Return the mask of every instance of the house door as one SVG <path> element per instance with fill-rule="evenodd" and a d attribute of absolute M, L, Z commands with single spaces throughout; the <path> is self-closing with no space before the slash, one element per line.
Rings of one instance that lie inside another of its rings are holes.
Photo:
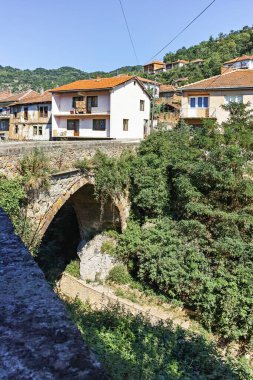
<path fill-rule="evenodd" d="M 91 96 L 87 96 L 87 107 L 86 105 L 87 111 L 86 109 L 87 113 L 91 113 L 92 103 L 92 97 Z"/>
<path fill-rule="evenodd" d="M 75 137 L 79 136 L 79 120 L 75 120 L 74 127 L 74 135 Z"/>

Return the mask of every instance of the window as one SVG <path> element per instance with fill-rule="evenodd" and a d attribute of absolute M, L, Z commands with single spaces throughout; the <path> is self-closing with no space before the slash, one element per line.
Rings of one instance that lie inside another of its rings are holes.
<path fill-rule="evenodd" d="M 234 103 L 232 102 L 239 103 L 243 103 L 243 96 L 241 95 L 229 95 L 231 96 L 227 96 L 223 97 L 225 98 L 224 100 L 225 104 Z"/>
<path fill-rule="evenodd" d="M 15 125 L 15 134 L 18 134 L 19 130 L 19 126 L 17 125 Z"/>
<path fill-rule="evenodd" d="M 28 107 L 24 107 L 24 119 L 27 120 L 28 120 Z"/>
<path fill-rule="evenodd" d="M 36 136 L 37 134 L 37 126 L 33 126 L 33 135 Z"/>
<path fill-rule="evenodd" d="M 43 135 L 43 128 L 44 127 L 40 126 L 38 128 L 38 135 L 41 136 Z"/>
<path fill-rule="evenodd" d="M 140 111 L 144 111 L 145 105 L 145 101 L 144 100 L 140 100 Z"/>
<path fill-rule="evenodd" d="M 91 99 L 91 106 L 94 107 L 98 107 L 98 96 L 92 96 Z"/>
<path fill-rule="evenodd" d="M 93 130 L 101 131 L 105 131 L 106 129 L 106 119 L 93 119 Z"/>
<path fill-rule="evenodd" d="M 40 106 L 39 109 L 39 114 L 41 118 L 46 117 L 48 117 L 48 106 Z"/>
<path fill-rule="evenodd" d="M 209 100 L 207 96 L 201 96 L 199 97 L 190 97 L 189 99 L 189 103 L 191 108 L 208 108 L 209 106 Z"/>
<path fill-rule="evenodd" d="M 77 130 L 79 127 L 79 119 L 71 119 L 67 120 L 67 130 Z"/>
<path fill-rule="evenodd" d="M 129 119 L 123 119 L 123 131 L 128 131 L 129 121 Z"/>
<path fill-rule="evenodd" d="M 83 101 L 84 97 L 83 99 L 83 96 L 78 96 L 80 97 L 73 97 L 72 100 L 72 108 L 76 108 L 76 102 L 79 101 Z"/>

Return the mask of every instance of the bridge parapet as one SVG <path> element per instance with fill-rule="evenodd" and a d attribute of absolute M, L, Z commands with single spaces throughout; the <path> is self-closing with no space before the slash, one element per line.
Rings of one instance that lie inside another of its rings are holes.
<path fill-rule="evenodd" d="M 133 140 L 105 140 L 103 141 L 99 140 L 91 141 L 61 141 L 35 142 L 37 143 L 31 142 L 0 142 L 0 174 L 4 174 L 10 176 L 17 174 L 17 168 L 18 162 L 22 156 L 30 152 L 35 148 L 40 148 L 46 153 L 49 159 L 52 169 L 56 171 L 69 170 L 75 168 L 75 163 L 79 160 L 85 157 L 88 158 L 92 158 L 98 149 L 112 157 L 117 157 L 124 150 L 128 149 L 135 150 L 139 145 L 139 141 Z"/>
<path fill-rule="evenodd" d="M 0 209 L 0 316 L 1 320 L 0 329 L 0 379 L 88 379 L 101 380 L 105 378 L 97 362 L 83 341 L 79 332 L 71 321 L 63 304 L 54 293 L 46 281 L 43 274 L 36 264 L 18 236 L 14 234 L 12 226 L 8 218 Z"/>

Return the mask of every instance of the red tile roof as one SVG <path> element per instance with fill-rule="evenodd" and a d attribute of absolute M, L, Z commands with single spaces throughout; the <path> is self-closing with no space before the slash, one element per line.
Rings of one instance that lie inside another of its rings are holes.
<path fill-rule="evenodd" d="M 171 92 L 176 91 L 175 87 L 172 86 L 172 85 L 166 84 L 168 85 L 161 85 L 160 88 L 160 93 L 167 92 Z"/>
<path fill-rule="evenodd" d="M 29 96 L 29 97 L 34 95 L 38 95 L 38 93 L 32 90 L 29 90 L 19 93 L 12 94 L 5 99 L 4 101 L 7 102 L 16 102 Z"/>
<path fill-rule="evenodd" d="M 155 84 L 158 86 L 159 86 L 162 84 L 156 81 L 145 78 L 144 78 L 137 76 L 137 79 L 140 81 L 144 83 L 148 83 Z"/>
<path fill-rule="evenodd" d="M 11 96 L 11 92 L 7 91 L 2 91 L 4 92 L 0 92 L 0 101 L 3 101 L 7 98 Z"/>
<path fill-rule="evenodd" d="M 102 78 L 85 80 L 81 80 L 70 83 L 50 90 L 52 92 L 70 91 L 87 90 L 95 90 L 110 89 L 126 82 L 136 77 L 132 76 L 124 75 L 120 76 L 122 75 L 114 77 L 106 78 Z"/>
<path fill-rule="evenodd" d="M 42 94 L 39 94 L 34 92 L 29 96 L 27 96 L 17 102 L 13 103 L 12 105 L 18 105 L 40 103 L 50 103 L 52 100 L 52 94 L 48 91 L 47 91 Z"/>
<path fill-rule="evenodd" d="M 144 65 L 142 66 L 145 66 L 153 64 L 159 64 L 164 65 L 164 62 L 159 60 L 155 60 L 153 61 L 149 62 L 151 63 L 147 63 Z"/>
<path fill-rule="evenodd" d="M 253 88 L 253 70 L 248 69 L 242 70 L 244 69 L 239 69 L 231 72 L 227 72 L 220 75 L 215 76 L 193 83 L 178 88 L 183 91 L 194 90 L 205 90 L 224 89 L 249 88 Z"/>
<path fill-rule="evenodd" d="M 253 55 L 245 55 L 240 57 L 224 62 L 224 64 L 225 64 L 238 62 L 246 60 L 251 60 L 253 59 Z"/>

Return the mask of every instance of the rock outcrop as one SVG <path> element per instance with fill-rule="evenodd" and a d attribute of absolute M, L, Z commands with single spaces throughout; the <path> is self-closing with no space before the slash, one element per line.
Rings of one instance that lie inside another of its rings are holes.
<path fill-rule="evenodd" d="M 81 242 L 78 248 L 78 255 L 80 259 L 80 275 L 82 280 L 89 281 L 104 281 L 108 275 L 110 271 L 116 264 L 116 259 L 112 256 L 107 253 L 104 248 L 105 244 L 114 245 L 115 243 L 113 239 L 106 236 L 102 234 L 97 234 L 93 239 L 88 242 L 84 241 Z"/>

